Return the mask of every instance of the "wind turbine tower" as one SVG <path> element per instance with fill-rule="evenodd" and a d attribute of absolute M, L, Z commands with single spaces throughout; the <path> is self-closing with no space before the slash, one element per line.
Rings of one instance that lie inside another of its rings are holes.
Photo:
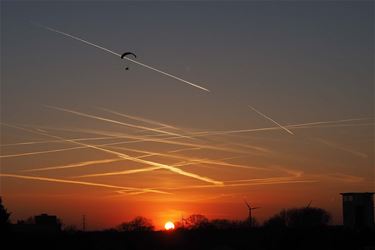
<path fill-rule="evenodd" d="M 249 223 L 250 221 L 250 225 L 251 227 L 253 223 L 252 216 L 252 210 L 258 209 L 261 207 L 251 207 L 249 203 L 245 200 L 246 201 L 244 201 L 248 209 L 248 214 L 249 212 L 248 219 Z"/>

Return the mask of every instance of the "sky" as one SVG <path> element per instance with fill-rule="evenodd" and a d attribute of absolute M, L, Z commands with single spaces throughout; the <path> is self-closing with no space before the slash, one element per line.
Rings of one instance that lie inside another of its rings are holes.
<path fill-rule="evenodd" d="M 243 200 L 262 208 L 253 213 L 260 223 L 283 208 L 304 206 L 311 201 L 312 206 L 322 207 L 332 214 L 334 224 L 341 223 L 341 192 L 374 192 L 374 3 L 370 1 L 357 2 L 324 1 L 312 2 L 241 1 L 237 2 L 215 1 L 109 2 L 93 1 L 39 2 L 1 1 L 1 149 L 0 194 L 14 221 L 45 212 L 58 215 L 66 225 L 80 226 L 82 215 L 86 215 L 88 230 L 113 227 L 138 215 L 152 219 L 158 229 L 168 220 L 176 221 L 191 214 L 200 213 L 210 218 L 245 219 L 248 212 Z M 208 92 L 121 58 L 115 55 L 39 26 L 35 23 L 70 34 L 120 54 L 129 51 L 137 55 L 137 61 L 205 88 Z"/>

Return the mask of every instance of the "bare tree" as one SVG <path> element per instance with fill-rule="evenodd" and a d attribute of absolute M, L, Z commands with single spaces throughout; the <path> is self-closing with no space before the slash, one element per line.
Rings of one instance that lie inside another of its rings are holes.
<path fill-rule="evenodd" d="M 325 226 L 330 222 L 331 218 L 330 214 L 325 210 L 320 208 L 310 207 L 305 207 L 301 208 L 295 208 L 283 210 L 269 219 L 269 220 L 264 223 L 264 226 L 269 227 L 310 227 Z"/>
<path fill-rule="evenodd" d="M 119 225 L 117 228 L 120 231 L 134 231 L 138 232 L 153 231 L 154 229 L 154 227 L 151 221 L 149 219 L 139 216 L 128 222 L 125 222 Z"/>
<path fill-rule="evenodd" d="M 207 228 L 209 225 L 209 221 L 205 216 L 198 214 L 195 214 L 191 215 L 186 219 L 184 221 L 185 228 L 190 229 L 200 229 Z"/>

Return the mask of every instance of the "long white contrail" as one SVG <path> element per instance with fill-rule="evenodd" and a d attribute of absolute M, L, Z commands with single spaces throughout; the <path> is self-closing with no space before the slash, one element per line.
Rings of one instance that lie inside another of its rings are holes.
<path fill-rule="evenodd" d="M 50 150 L 38 151 L 29 152 L 13 154 L 5 155 L 0 155 L 0 158 L 11 158 L 18 157 L 35 155 L 52 153 L 61 152 L 79 149 L 84 149 L 89 147 L 83 146 L 76 146 L 78 147 L 73 147 L 67 148 Z M 117 142 L 102 144 L 96 146 L 106 146 L 123 144 L 126 142 L 120 141 L 122 142 Z M 70 140 L 72 141 L 76 141 L 77 143 L 77 140 Z"/>
<path fill-rule="evenodd" d="M 37 144 L 56 143 L 65 143 L 65 141 L 61 140 L 41 140 L 37 141 L 31 141 L 15 143 L 5 144 L 1 144 L 0 147 L 18 146 L 23 145 L 33 145 Z M 100 140 L 117 139 L 113 137 L 94 137 L 92 138 L 74 138 L 70 140 L 79 141 L 83 141 L 96 140 Z"/>
<path fill-rule="evenodd" d="M 128 187 L 113 185 L 98 183 L 80 181 L 61 179 L 44 177 L 23 175 L 11 174 L 0 173 L 0 177 L 8 177 L 22 179 L 33 180 L 49 182 L 61 183 L 72 184 L 76 184 L 80 185 L 91 186 L 107 188 L 132 191 L 132 192 L 136 191 L 137 192 L 148 193 L 169 194 L 171 194 L 167 192 L 158 190 L 150 188 L 140 188 Z"/>
<path fill-rule="evenodd" d="M 268 116 L 262 113 L 253 107 L 249 105 L 250 108 L 257 113 L 267 119 L 271 121 L 275 124 L 277 125 L 281 128 L 287 132 L 292 135 L 294 135 L 294 133 L 284 126 L 280 124 Z"/>
<path fill-rule="evenodd" d="M 361 126 L 365 125 L 366 126 L 373 125 L 373 123 L 366 124 L 340 124 L 343 123 L 344 122 L 348 122 L 365 120 L 372 119 L 370 118 L 355 118 L 353 119 L 344 119 L 338 120 L 322 121 L 305 123 L 297 124 L 286 125 L 287 128 L 293 129 L 316 128 L 332 127 L 353 126 Z M 239 133 L 257 132 L 262 131 L 268 131 L 284 129 L 278 126 L 276 127 L 269 127 L 250 129 L 233 130 L 219 131 L 204 131 L 200 132 L 192 133 L 192 137 L 202 136 L 219 135 L 223 135 Z M 321 125 L 325 125 L 326 126 L 321 126 Z M 335 123 L 341 123 L 337 124 Z"/>
<path fill-rule="evenodd" d="M 32 133 L 41 135 L 56 139 L 60 139 L 77 145 L 84 146 L 88 148 L 96 149 L 100 151 L 109 153 L 117 156 L 123 159 L 156 167 L 162 168 L 181 175 L 186 176 L 206 182 L 217 185 L 221 185 L 222 183 L 221 181 L 217 181 L 210 178 L 189 172 L 185 171 L 181 169 L 164 164 L 159 163 L 151 161 L 144 160 L 139 158 L 130 156 L 122 153 L 111 150 L 106 149 L 98 146 L 88 144 L 70 140 L 57 136 L 31 130 L 21 127 L 2 123 L 3 125 L 26 131 L 28 131 Z"/>
<path fill-rule="evenodd" d="M 202 164 L 208 164 L 226 166 L 238 168 L 249 169 L 263 170 L 267 170 L 268 172 L 268 169 L 259 167 L 240 165 L 241 164 L 234 164 L 223 161 L 217 160 L 204 159 L 196 158 L 170 154 L 171 151 L 170 151 L 166 153 L 160 153 L 141 150 L 131 149 L 133 148 L 119 147 L 115 147 L 111 147 L 117 149 L 117 148 L 133 152 L 148 154 L 151 154 L 168 158 L 172 158 L 177 159 L 184 160 L 191 163 Z"/>
<path fill-rule="evenodd" d="M 175 127 L 167 124 L 140 117 L 130 115 L 122 113 L 105 108 L 100 108 L 100 109 L 110 113 L 130 119 L 146 123 L 163 127 L 174 129 L 179 129 Z"/>
<path fill-rule="evenodd" d="M 64 32 L 44 25 L 33 23 L 34 25 L 65 36 L 82 42 L 86 44 L 97 48 L 119 57 L 122 55 L 113 51 L 98 45 L 87 41 L 83 39 L 69 34 Z M 152 70 L 172 78 L 181 82 L 183 82 L 197 88 L 205 91 L 210 92 L 208 89 L 188 81 L 158 69 L 135 60 L 126 57 L 122 58 L 132 62 L 136 64 Z"/>
<path fill-rule="evenodd" d="M 307 123 L 295 124 L 286 125 L 286 127 L 291 129 L 310 128 L 340 127 L 350 126 L 367 126 L 374 125 L 373 123 L 355 124 L 334 124 L 339 123 L 356 121 L 367 120 L 372 118 L 356 118 L 354 119 L 346 119 L 326 121 L 312 122 Z M 255 132 L 264 131 L 278 130 L 282 128 L 278 127 L 271 127 L 252 129 L 233 130 L 219 131 L 206 131 L 196 132 L 192 134 L 191 138 L 214 135 L 223 135 L 239 133 Z M 33 141 L 16 143 L 6 144 L 1 144 L 0 147 L 4 147 L 22 145 L 29 145 L 49 143 L 55 143 L 53 142 L 62 143 L 67 142 L 63 140 L 44 140 L 42 141 Z M 108 136 L 106 137 L 83 138 L 69 139 L 75 141 L 97 140 L 114 139 L 118 137 Z M 196 147 L 190 148 L 184 148 L 172 151 L 170 153 L 192 150 L 197 150 L 202 148 Z M 256 150 L 262 151 L 262 149 L 258 147 L 250 146 Z M 135 140 L 133 143 L 145 140 Z M 241 145 L 245 147 L 249 147 L 249 145 Z M 154 137 L 157 135 L 151 135 Z M 130 141 L 125 143 L 131 143 Z M 320 126 L 325 125 L 327 126 Z"/>
<path fill-rule="evenodd" d="M 121 125 L 133 128 L 139 129 L 146 130 L 158 133 L 170 135 L 179 137 L 188 138 L 187 136 L 181 135 L 174 133 L 158 129 L 151 128 L 143 126 L 133 124 L 122 122 L 115 120 L 88 114 L 76 111 L 63 108 L 61 108 L 53 106 L 49 106 L 47 105 L 46 107 L 65 112 L 71 113 L 77 115 L 94 119 L 112 123 Z"/>
<path fill-rule="evenodd" d="M 112 158 L 114 159 L 109 159 L 90 161 L 86 161 L 75 163 L 64 165 L 57 166 L 51 167 L 39 168 L 29 169 L 21 171 L 22 172 L 27 172 L 44 171 L 60 169 L 64 169 L 81 167 L 86 166 L 100 164 L 110 163 L 124 160 L 120 158 Z"/>

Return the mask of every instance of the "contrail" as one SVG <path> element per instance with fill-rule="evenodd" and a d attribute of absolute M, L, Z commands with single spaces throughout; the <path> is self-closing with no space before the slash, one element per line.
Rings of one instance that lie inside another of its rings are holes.
<path fill-rule="evenodd" d="M 134 169 L 121 171 L 109 172 L 94 174 L 90 174 L 77 176 L 73 176 L 73 178 L 80 178 L 95 177 L 106 176 L 121 175 L 125 175 L 137 173 L 155 171 L 155 170 L 164 169 L 160 167 L 148 167 L 150 168 Z M 179 167 L 183 166 L 192 165 L 196 164 L 196 162 L 188 162 L 184 161 L 172 165 L 171 167 Z M 225 160 L 235 158 L 237 157 L 232 157 L 230 158 L 224 158 L 219 160 Z"/>
<path fill-rule="evenodd" d="M 80 132 L 98 135 L 105 136 L 110 136 L 118 138 L 134 139 L 134 141 L 124 142 L 124 144 L 130 143 L 143 142 L 149 142 L 169 144 L 190 147 L 198 147 L 204 149 L 216 150 L 220 151 L 236 153 L 249 153 L 246 151 L 236 150 L 232 148 L 207 145 L 203 144 L 199 144 L 177 141 L 173 141 L 170 139 L 176 139 L 180 137 L 171 137 L 158 139 L 154 137 L 139 136 L 126 134 L 122 133 L 115 133 L 110 131 L 92 130 L 84 129 L 86 130 L 78 129 L 74 129 L 52 128 L 48 129 L 56 130 L 76 132 Z M 195 138 L 199 136 L 194 135 Z M 206 133 L 208 132 L 203 132 Z"/>
<path fill-rule="evenodd" d="M 250 149 L 254 151 L 256 151 L 263 154 L 272 153 L 272 151 L 264 147 L 256 146 L 240 143 L 230 143 L 230 145 L 233 145 L 242 147 Z"/>
<path fill-rule="evenodd" d="M 155 166 L 153 167 L 158 167 L 169 170 L 172 172 L 176 173 L 206 182 L 217 185 L 221 185 L 223 183 L 219 181 L 216 181 L 207 177 L 201 176 L 193 173 L 187 172 L 181 169 L 167 165 L 150 161 L 135 158 L 125 154 L 110 150 L 95 146 L 92 145 L 75 142 L 76 143 L 82 144 L 99 150 L 105 152 L 109 153 L 114 154 L 124 159 L 130 160 L 135 162 L 142 163 L 148 165 Z"/>
<path fill-rule="evenodd" d="M 71 38 L 102 50 L 114 55 L 121 57 L 121 54 L 117 53 L 113 51 L 103 47 L 87 41 L 83 39 L 69 34 L 50 27 L 39 24 L 33 23 L 33 24 L 37 26 L 48 30 L 65 36 Z M 136 64 L 152 70 L 179 81 L 190 85 L 196 88 L 203 90 L 207 92 L 211 92 L 208 89 L 178 77 L 160 70 L 153 67 L 127 57 L 123 57 L 125 59 L 132 62 Z"/>
<path fill-rule="evenodd" d="M 120 138 L 139 139 L 143 141 L 144 142 L 151 142 L 167 144 L 177 145 L 189 147 L 198 147 L 203 149 L 207 149 L 220 151 L 236 153 L 247 153 L 249 152 L 238 150 L 231 148 L 217 146 L 214 146 L 202 144 L 191 143 L 178 141 L 173 141 L 170 139 L 176 139 L 176 137 L 172 137 L 163 139 L 151 138 L 147 138 L 135 136 L 120 134 L 113 134 L 112 132 L 100 131 L 90 131 L 94 134 L 109 136 L 117 136 Z M 84 131 L 88 132 L 88 129 Z"/>
<path fill-rule="evenodd" d="M 362 158 L 368 158 L 368 155 L 364 153 L 348 148 L 347 148 L 344 146 L 334 143 L 324 139 L 318 138 L 313 138 L 311 139 L 319 142 L 327 146 L 331 147 L 335 149 L 341 150 L 345 152 L 347 152 Z"/>
<path fill-rule="evenodd" d="M 51 170 L 62 169 L 75 168 L 85 166 L 97 164 L 102 164 L 120 161 L 123 161 L 123 159 L 119 158 L 112 158 L 114 159 L 109 159 L 90 161 L 86 161 L 70 164 L 58 166 L 41 168 L 29 169 L 21 171 L 22 172 L 26 172 L 45 171 Z"/>
<path fill-rule="evenodd" d="M 168 190 L 179 190 L 194 189 L 215 188 L 237 187 L 248 186 L 270 185 L 287 184 L 309 183 L 315 183 L 319 182 L 319 181 L 311 179 L 308 179 L 304 180 L 273 180 L 261 182 L 250 182 L 250 179 L 249 182 L 239 183 L 226 183 L 225 181 L 223 185 L 197 185 L 191 186 L 171 187 L 169 188 L 161 187 L 161 189 Z"/>
<path fill-rule="evenodd" d="M 287 127 L 296 127 L 310 125 L 308 126 L 313 125 L 330 124 L 346 122 L 362 121 L 365 120 L 374 119 L 371 117 L 364 118 L 364 117 L 362 118 L 356 118 L 346 119 L 334 120 L 324 121 L 312 122 L 299 124 L 291 125 L 287 125 Z"/>
<path fill-rule="evenodd" d="M 30 176 L 11 174 L 6 174 L 0 173 L 0 177 L 8 177 L 22 179 L 35 180 L 42 181 L 59 183 L 74 184 L 89 186 L 93 186 L 100 187 L 115 189 L 134 191 L 148 192 L 162 194 L 170 194 L 170 193 L 163 191 L 155 190 L 157 189 L 139 188 L 127 187 L 112 185 L 98 183 L 88 182 L 70 180 L 62 179 L 51 178 L 34 176 Z"/>
<path fill-rule="evenodd" d="M 35 155 L 42 154 L 58 152 L 68 151 L 78 149 L 87 148 L 85 147 L 79 146 L 81 147 L 73 147 L 60 149 L 52 150 L 38 151 L 22 153 L 14 154 L 4 155 L 0 155 L 0 158 L 9 158 L 25 156 Z"/>
<path fill-rule="evenodd" d="M 126 160 L 130 160 L 131 161 L 162 168 L 181 175 L 186 176 L 206 182 L 217 185 L 221 185 L 223 183 L 209 178 L 185 171 L 181 169 L 163 164 L 151 161 L 149 161 L 130 156 L 122 153 L 110 150 L 100 147 L 75 141 L 74 141 L 57 136 L 52 135 L 45 133 L 35 131 L 16 126 L 2 123 L 3 125 L 23 130 L 33 133 L 45 136 L 52 138 L 66 140 L 64 141 L 68 142 L 89 148 L 97 149 L 97 150 L 115 155 Z"/>
<path fill-rule="evenodd" d="M 259 167 L 255 167 L 242 165 L 229 163 L 222 161 L 213 160 L 207 159 L 202 159 L 176 155 L 167 154 L 172 152 L 173 151 L 169 151 L 166 153 L 160 153 L 134 149 L 123 147 L 113 147 L 111 148 L 116 148 L 133 152 L 151 154 L 158 156 L 169 158 L 179 159 L 187 161 L 194 163 L 208 164 L 224 166 L 228 166 L 238 168 L 249 169 L 264 170 L 268 171 L 269 169 Z"/>
<path fill-rule="evenodd" d="M 146 167 L 148 168 L 135 169 L 125 170 L 121 171 L 109 172 L 94 174 L 89 174 L 85 175 L 75 176 L 72 178 L 78 178 L 97 177 L 106 176 L 121 175 L 125 175 L 138 173 L 156 171 L 154 170 L 165 169 L 161 167 Z M 189 163 L 181 162 L 173 165 L 170 167 L 177 167 L 191 165 L 194 163 Z"/>
<path fill-rule="evenodd" d="M 340 180 L 340 181 L 349 182 L 360 182 L 364 181 L 364 178 L 362 177 L 350 175 L 345 174 L 341 173 L 330 173 L 322 175 L 317 175 L 317 177 L 319 177 L 323 179 Z"/>
<path fill-rule="evenodd" d="M 119 54 L 113 51 L 103 47 L 87 41 L 75 36 L 69 34 L 55 29 L 47 26 L 36 23 L 32 23 L 37 26 L 48 30 L 54 32 L 58 33 L 71 38 L 82 42 L 89 45 L 93 46 L 97 48 L 105 51 L 111 54 L 121 57 L 121 54 Z"/>
<path fill-rule="evenodd" d="M 179 129 L 175 127 L 167 124 L 155 121 L 148 119 L 135 116 L 129 115 L 115 111 L 105 108 L 100 108 L 100 109 L 113 114 L 128 118 L 129 119 L 130 119 L 146 123 L 158 126 L 160 126 L 173 129 Z"/>
<path fill-rule="evenodd" d="M 133 141 L 123 141 L 111 143 L 96 145 L 99 146 L 106 146 L 126 144 L 132 143 L 143 142 L 151 142 L 164 143 L 182 145 L 194 146 L 196 144 L 189 144 L 176 142 L 165 140 L 155 140 L 155 139 L 136 136 L 117 135 L 113 134 L 108 138 L 117 139 L 136 139 Z M 73 147 L 60 149 L 40 151 L 29 152 L 23 153 L 4 155 L 0 155 L 0 158 L 6 158 L 19 157 L 36 155 L 43 154 L 68 151 L 73 150 L 89 148 L 85 146 L 79 146 L 77 147 Z M 229 150 L 222 148 L 215 148 L 217 147 L 198 145 L 202 148 L 207 148 L 213 150 L 227 151 L 239 153 L 237 151 Z M 30 130 L 23 128 L 3 123 L 0 124 L 7 126 L 25 130 L 29 132 L 36 133 L 37 131 Z M 102 132 L 95 132 L 86 130 L 82 132 L 104 135 L 102 134 L 108 135 L 108 133 Z M 66 139 L 54 140 L 60 142 L 66 142 Z M 75 139 L 68 139 L 71 141 L 80 141 Z M 73 130 L 77 132 L 77 131 L 81 132 L 82 131 L 78 130 Z M 168 138 L 168 139 L 172 139 L 172 137 Z M 45 136 L 44 134 L 41 135 Z M 62 129 L 65 130 L 67 129 Z M 67 130 L 70 131 L 72 130 Z"/>
<path fill-rule="evenodd" d="M 51 153 L 68 151 L 72 150 L 81 149 L 89 148 L 85 146 L 80 146 L 78 147 L 74 147 L 59 149 L 52 150 L 38 151 L 22 153 L 5 155 L 0 155 L 0 158 L 9 158 L 18 157 L 35 155 Z M 118 142 L 103 144 L 97 146 L 109 146 L 113 145 L 124 144 L 125 142 L 121 141 L 123 142 Z M 71 140 L 74 141 L 78 141 L 76 140 Z"/>
<path fill-rule="evenodd" d="M 44 171 L 55 170 L 64 169 L 75 168 L 97 164 L 109 163 L 114 162 L 120 161 L 124 161 L 124 159 L 120 158 L 115 158 L 113 159 L 109 159 L 93 161 L 87 161 L 75 163 L 64 165 L 49 167 L 41 168 L 29 169 L 20 171 L 23 172 L 31 172 Z M 143 155 L 135 157 L 140 159 L 150 157 L 155 155 L 153 154 L 146 154 L 144 155 Z M 88 148 L 83 146 L 80 148 Z"/>
<path fill-rule="evenodd" d="M 52 106 L 46 106 L 46 107 L 54 109 L 65 112 L 71 113 L 77 115 L 94 119 L 108 122 L 125 126 L 131 127 L 133 128 L 146 130 L 159 133 L 176 136 L 179 137 L 189 138 L 189 137 L 170 132 L 165 131 L 157 129 L 155 129 L 143 126 L 136 125 L 128 123 L 126 123 L 110 119 L 97 116 L 84 113 L 76 111 L 63 108 L 56 107 Z"/>
<path fill-rule="evenodd" d="M 183 148 L 175 150 L 169 151 L 169 153 L 174 153 L 188 151 L 199 150 L 203 149 L 199 147 L 191 147 L 189 148 Z"/>
<path fill-rule="evenodd" d="M 267 119 L 271 121 L 275 124 L 279 126 L 281 128 L 287 132 L 292 135 L 294 135 L 294 133 L 284 126 L 280 124 L 268 116 L 262 113 L 256 109 L 249 105 L 250 108 L 257 113 Z"/>
<path fill-rule="evenodd" d="M 77 142 L 73 142 L 80 144 L 85 145 L 89 147 L 94 148 L 101 151 L 116 155 L 124 159 L 129 160 L 140 163 L 169 170 L 172 172 L 177 173 L 181 175 L 186 176 L 206 182 L 217 185 L 221 185 L 222 183 L 223 182 L 217 181 L 216 181 L 207 177 L 201 176 L 193 173 L 187 172 L 181 169 L 167 165 L 151 161 L 144 160 L 142 159 L 138 159 L 122 153 L 110 150 L 95 146 L 87 144 Z"/>
<path fill-rule="evenodd" d="M 356 118 L 352 119 L 345 119 L 339 120 L 323 121 L 313 122 L 297 124 L 286 125 L 286 127 L 291 129 L 308 128 L 319 128 L 323 126 L 314 126 L 317 125 L 322 125 L 331 124 L 333 128 L 334 127 L 345 126 L 357 126 L 360 124 L 337 124 L 335 123 L 349 122 L 354 121 L 367 120 L 371 118 Z M 267 131 L 284 129 L 278 126 L 276 127 L 269 127 L 250 129 L 231 130 L 221 131 L 206 131 L 196 132 L 191 135 L 193 137 L 197 137 L 215 135 L 223 135 L 239 133 L 256 132 L 263 131 Z M 374 125 L 372 124 L 365 124 L 368 125 Z"/>
<path fill-rule="evenodd" d="M 163 169 L 160 167 L 146 167 L 148 168 L 133 169 L 121 171 L 112 172 L 108 172 L 96 174 L 89 174 L 85 175 L 75 176 L 72 178 L 79 178 L 96 177 L 108 176 L 119 175 L 125 175 L 139 173 L 146 172 L 150 172 L 156 170 Z"/>
<path fill-rule="evenodd" d="M 56 143 L 62 143 L 66 141 L 60 140 L 40 140 L 38 141 L 32 141 L 15 143 L 5 144 L 1 144 L 0 147 L 16 146 L 23 145 L 33 145 L 37 144 Z M 74 138 L 70 140 L 79 141 L 83 141 L 98 140 L 117 139 L 117 138 L 107 136 L 109 137 L 100 137 L 82 138 Z"/>

